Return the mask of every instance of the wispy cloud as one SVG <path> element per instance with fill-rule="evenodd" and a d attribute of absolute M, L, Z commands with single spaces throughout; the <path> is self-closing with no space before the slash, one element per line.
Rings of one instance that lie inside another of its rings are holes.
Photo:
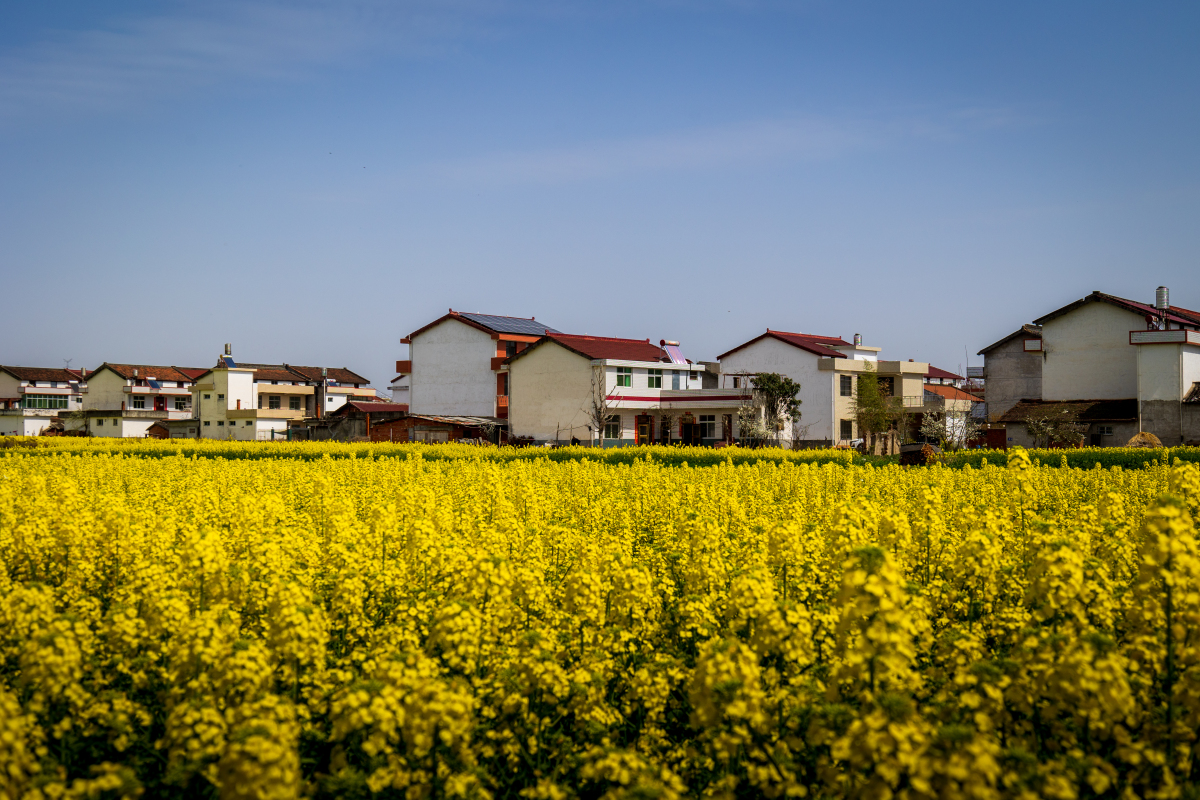
<path fill-rule="evenodd" d="M 441 179 L 490 183 L 530 182 L 555 183 L 601 178 L 634 172 L 710 169 L 787 160 L 827 160 L 851 152 L 885 148 L 901 142 L 917 140 L 952 140 L 977 130 L 1030 124 L 1033 118 L 1010 109 L 967 108 L 939 114 L 925 113 L 878 116 L 823 116 L 750 122 L 737 125 L 692 130 L 645 137 L 624 138 L 535 151 L 514 152 L 453 161 L 431 167 Z"/>
<path fill-rule="evenodd" d="M 0 120 L 11 121 L 43 113 L 105 110 L 225 81 L 298 76 L 324 64 L 350 63 L 358 56 L 383 50 L 418 49 L 440 39 L 457 35 L 487 16 L 492 6 L 482 1 L 437 2 L 429 0 L 394 3 L 348 2 L 333 4 L 258 2 L 174 6 L 176 13 L 115 21 L 99 30 L 57 32 L 31 44 L 0 54 Z"/>

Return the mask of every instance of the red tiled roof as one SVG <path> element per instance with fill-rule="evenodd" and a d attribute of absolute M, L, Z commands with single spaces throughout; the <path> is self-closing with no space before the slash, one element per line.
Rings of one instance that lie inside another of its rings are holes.
<path fill-rule="evenodd" d="M 1143 316 L 1151 316 L 1158 317 L 1161 312 L 1152 305 L 1126 299 L 1096 291 L 1083 298 L 1054 311 L 1033 321 L 1038 324 L 1054 319 L 1091 302 L 1103 302 Z M 1200 314 L 1175 306 L 1169 306 L 1166 318 L 1171 322 L 1193 326 L 1200 326 Z"/>
<path fill-rule="evenodd" d="M 274 381 L 297 382 L 307 382 L 307 380 L 301 376 L 285 369 L 269 367 L 255 367 L 254 381 Z"/>
<path fill-rule="evenodd" d="M 172 366 L 116 364 L 106 362 L 89 374 L 93 375 L 105 369 L 109 369 L 126 380 L 135 379 L 134 370 L 137 370 L 137 379 L 143 380 L 151 378 L 161 381 L 176 381 L 193 382 L 194 378 L 187 373 L 197 373 L 202 374 L 208 371 L 187 368 L 187 372 Z"/>
<path fill-rule="evenodd" d="M 931 365 L 925 374 L 925 377 L 933 379 L 943 379 L 962 380 L 963 377 Z"/>
<path fill-rule="evenodd" d="M 832 337 L 809 334 L 779 331 L 768 329 L 765 333 L 730 350 L 718 356 L 718 360 L 765 338 L 773 338 L 792 345 L 821 357 L 844 358 L 846 354 L 838 350 L 831 349 L 833 346 L 852 347 L 852 343 L 846 341 L 838 337 Z"/>
<path fill-rule="evenodd" d="M 970 400 L 976 402 L 980 402 L 981 398 L 950 385 L 925 384 L 923 388 L 925 392 L 936 394 L 946 399 L 957 400 Z"/>
<path fill-rule="evenodd" d="M 618 338 L 560 334 L 552 334 L 540 340 L 538 344 L 550 340 L 570 350 L 590 359 L 607 359 L 637 361 L 664 361 L 669 359 L 665 351 L 657 345 L 651 344 L 649 340 L 638 340 Z M 530 346 L 524 353 L 534 348 Z"/>
<path fill-rule="evenodd" d="M 177 369 L 194 380 L 209 371 L 208 369 L 194 368 L 175 368 Z"/>
<path fill-rule="evenodd" d="M 0 366 L 0 370 L 6 372 L 20 380 L 35 381 L 57 381 L 64 382 L 81 380 L 77 370 L 71 370 L 60 368 L 40 368 L 32 367 Z"/>

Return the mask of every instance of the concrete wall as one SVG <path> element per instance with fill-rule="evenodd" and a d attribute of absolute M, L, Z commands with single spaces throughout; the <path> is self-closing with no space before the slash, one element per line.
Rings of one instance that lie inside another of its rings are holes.
<path fill-rule="evenodd" d="M 128 402 L 129 396 L 125 391 L 127 381 L 109 369 L 104 370 L 89 374 L 87 381 L 88 390 L 83 396 L 83 409 L 88 410 L 96 409 L 109 410 L 120 410 L 123 402 Z"/>
<path fill-rule="evenodd" d="M 801 427 L 808 427 L 803 438 L 808 441 L 837 440 L 837 420 L 841 417 L 835 417 L 835 405 L 838 382 L 834 371 L 822 371 L 818 369 L 818 356 L 768 336 L 729 355 L 720 362 L 723 373 L 760 372 L 773 372 L 790 378 L 801 384 Z"/>
<path fill-rule="evenodd" d="M 491 360 L 496 354 L 496 344 L 489 334 L 454 319 L 449 319 L 413 338 L 409 348 L 412 362 L 410 413 L 461 416 L 494 416 L 496 411 L 496 373 L 491 370 Z M 330 411 L 336 407 L 328 403 Z"/>
<path fill-rule="evenodd" d="M 574 437 L 586 442 L 591 440 L 587 409 L 590 405 L 592 368 L 591 361 L 552 342 L 546 342 L 510 364 L 509 413 L 510 432 L 512 436 L 529 436 L 538 441 L 569 440 Z M 627 429 L 628 439 L 633 440 L 633 415 L 640 412 L 617 409 L 613 412 L 622 414 L 622 427 Z M 414 392 L 418 392 L 419 378 L 414 378 Z M 414 359 L 414 373 L 417 366 Z"/>
<path fill-rule="evenodd" d="M 1141 429 L 1154 434 L 1166 445 L 1180 444 L 1189 440 L 1185 417 L 1185 407 L 1181 402 L 1195 380 L 1200 380 L 1200 348 L 1190 345 L 1161 343 L 1136 346 L 1137 354 L 1139 412 L 1141 419 Z"/>
<path fill-rule="evenodd" d="M 1143 316 L 1100 302 L 1090 302 L 1056 319 L 1045 322 L 1042 330 L 1045 355 L 1042 371 L 1042 398 L 1046 400 L 1107 399 L 1135 398 L 1138 394 L 1137 348 L 1129 344 L 1129 331 L 1146 328 Z"/>
<path fill-rule="evenodd" d="M 1024 347 L 1025 337 L 1019 337 L 985 353 L 985 399 L 989 421 L 994 421 L 1016 405 L 1021 399 L 1042 399 L 1042 387 L 1043 356 L 1041 352 L 1025 352 Z"/>
<path fill-rule="evenodd" d="M 37 436 L 54 421 L 54 416 L 27 416 L 19 414 L 0 414 L 0 436 Z"/>

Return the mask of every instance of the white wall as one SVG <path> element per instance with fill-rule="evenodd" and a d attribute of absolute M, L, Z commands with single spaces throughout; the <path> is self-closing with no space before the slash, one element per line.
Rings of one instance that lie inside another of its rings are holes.
<path fill-rule="evenodd" d="M 808 426 L 806 438 L 811 440 L 838 439 L 837 422 L 834 417 L 835 394 L 837 390 L 837 372 L 818 370 L 818 356 L 768 336 L 729 355 L 720 362 L 723 373 L 760 372 L 774 372 L 788 377 L 801 384 L 801 426 Z M 728 381 L 728 375 L 722 379 Z"/>
<path fill-rule="evenodd" d="M 412 362 L 410 412 L 416 414 L 495 416 L 496 374 L 491 369 L 491 360 L 496 354 L 496 342 L 489 334 L 454 319 L 448 319 L 412 339 L 409 352 Z"/>
<path fill-rule="evenodd" d="M 0 436 L 35 436 L 40 435 L 42 431 L 52 423 L 54 419 L 52 416 L 28 416 L 16 414 L 0 415 Z"/>
<path fill-rule="evenodd" d="M 556 435 L 566 442 L 573 436 L 583 441 L 590 441 L 592 435 L 587 428 L 590 423 L 586 409 L 590 405 L 591 391 L 591 361 L 548 340 L 510 364 L 509 412 L 510 431 L 513 436 L 530 436 L 539 441 L 554 440 Z M 630 427 L 628 436 L 632 439 L 632 411 L 619 411 L 630 416 L 622 425 Z"/>
<path fill-rule="evenodd" d="M 1134 398 L 1138 396 L 1138 348 L 1129 344 L 1129 331 L 1145 329 L 1145 319 L 1141 316 L 1102 302 L 1090 302 L 1062 316 L 1044 323 L 1042 335 L 1045 354 L 1042 371 L 1042 396 L 1044 400 L 1115 399 Z"/>
<path fill-rule="evenodd" d="M 1185 344 L 1182 348 L 1182 381 L 1181 391 L 1184 396 L 1195 382 L 1200 382 L 1200 347 Z"/>

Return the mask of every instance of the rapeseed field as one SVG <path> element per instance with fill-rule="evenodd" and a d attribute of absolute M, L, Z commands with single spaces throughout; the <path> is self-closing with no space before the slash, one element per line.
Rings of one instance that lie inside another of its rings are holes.
<path fill-rule="evenodd" d="M 0 452 L 0 796 L 16 798 L 220 797 L 225 798 L 674 798 L 678 797 L 949 798 L 1197 797 L 1200 783 L 1200 468 L 1159 450 L 1140 468 L 1077 468 L 1010 450 L 1003 465 L 916 468 L 855 466 L 846 453 L 817 457 L 652 448 L 621 454 L 618 462 L 468 447 L 116 444 L 66 442 Z"/>

